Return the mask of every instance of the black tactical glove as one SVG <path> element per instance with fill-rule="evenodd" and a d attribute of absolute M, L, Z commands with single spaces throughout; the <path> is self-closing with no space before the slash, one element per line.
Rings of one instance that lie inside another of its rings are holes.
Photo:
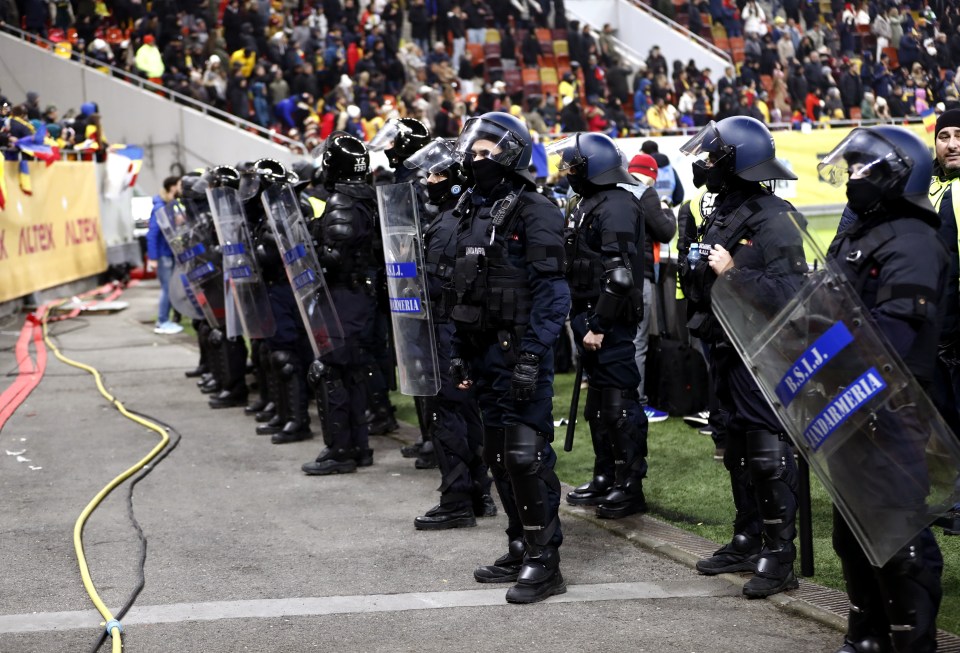
<path fill-rule="evenodd" d="M 514 368 L 511 381 L 511 387 L 514 399 L 520 401 L 527 401 L 531 399 L 538 380 L 539 373 L 540 357 L 529 353 L 521 353 L 518 361 Z"/>
<path fill-rule="evenodd" d="M 455 357 L 451 359 L 449 372 L 453 381 L 454 385 L 458 386 L 466 382 L 470 382 L 470 373 L 466 362 L 463 358 Z"/>

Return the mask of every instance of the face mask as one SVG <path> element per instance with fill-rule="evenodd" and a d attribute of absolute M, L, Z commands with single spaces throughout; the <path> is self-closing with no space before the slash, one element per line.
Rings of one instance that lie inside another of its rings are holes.
<path fill-rule="evenodd" d="M 703 161 L 693 161 L 692 167 L 693 175 L 693 183 L 696 188 L 702 188 L 706 182 L 707 174 L 707 169 Z"/>
<path fill-rule="evenodd" d="M 471 164 L 475 185 L 479 193 L 484 196 L 488 195 L 503 180 L 506 171 L 501 165 L 489 159 L 474 159 Z"/>
<path fill-rule="evenodd" d="M 448 179 L 441 182 L 426 184 L 426 194 L 431 204 L 438 205 L 444 200 L 451 189 L 452 180 Z"/>
<path fill-rule="evenodd" d="M 582 195 L 585 187 L 585 179 L 577 175 L 567 173 L 567 179 L 569 184 L 572 190 L 579 195 Z"/>
<path fill-rule="evenodd" d="M 718 193 L 722 191 L 726 183 L 724 166 L 716 164 L 709 167 L 702 161 L 696 161 L 693 165 L 693 180 L 696 187 L 701 187 L 705 185 L 708 191 L 712 193 Z"/>
<path fill-rule="evenodd" d="M 848 200 L 848 207 L 859 215 L 862 215 L 878 205 L 881 198 L 881 195 L 876 187 L 867 179 L 852 179 L 847 182 L 846 193 Z"/>

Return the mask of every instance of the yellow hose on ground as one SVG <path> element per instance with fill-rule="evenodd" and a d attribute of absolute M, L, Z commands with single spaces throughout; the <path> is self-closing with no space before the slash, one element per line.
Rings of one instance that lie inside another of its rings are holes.
<path fill-rule="evenodd" d="M 95 606 L 105 620 L 105 625 L 112 638 L 112 653 L 122 653 L 122 627 L 101 599 L 94 586 L 90 575 L 83 548 L 82 532 L 88 518 L 98 506 L 113 490 L 155 458 L 171 442 L 168 433 L 159 425 L 130 413 L 123 404 L 106 390 L 99 373 L 95 368 L 65 357 L 48 337 L 47 313 L 42 318 L 44 342 L 57 358 L 64 363 L 86 371 L 93 375 L 100 393 L 125 417 L 156 432 L 161 436 L 161 440 L 144 458 L 115 478 L 94 497 L 83 510 L 75 523 L 73 536 L 75 549 L 84 586 Z"/>

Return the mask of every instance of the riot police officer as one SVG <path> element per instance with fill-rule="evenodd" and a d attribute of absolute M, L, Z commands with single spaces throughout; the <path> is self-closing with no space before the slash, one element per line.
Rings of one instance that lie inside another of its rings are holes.
<path fill-rule="evenodd" d="M 231 338 L 227 335 L 224 291 L 222 279 L 211 279 L 204 287 L 205 294 L 217 321 L 216 325 L 202 324 L 197 338 L 208 347 L 208 359 L 216 392 L 208 403 L 213 408 L 238 406 L 245 403 L 248 391 L 245 378 L 247 355 L 247 346 L 241 333 Z M 234 189 L 239 188 L 240 175 L 235 168 L 228 166 L 218 166 L 208 170 L 198 178 L 193 175 L 186 175 L 183 190 L 183 200 L 186 210 L 195 214 L 197 222 L 205 225 L 209 231 L 210 245 L 202 255 L 212 258 L 210 263 L 218 269 L 222 269 L 222 253 L 213 224 L 206 189 L 211 186 L 227 186 Z"/>
<path fill-rule="evenodd" d="M 369 143 L 370 151 L 384 151 L 390 166 L 394 169 L 393 184 L 417 182 L 418 168 L 404 165 L 408 158 L 429 143 L 429 129 L 420 121 L 413 118 L 392 118 L 386 122 Z M 422 440 L 401 449 L 403 457 L 417 457 L 415 465 L 419 470 L 438 467 L 432 443 L 429 438 L 430 428 L 430 411 L 425 397 L 414 397 Z M 393 407 L 375 399 L 372 401 L 373 421 L 370 429 L 374 433 L 384 433 L 396 430 L 396 423 L 393 417 Z M 393 370 L 393 357 L 389 345 L 377 353 L 377 358 L 383 375 L 392 378 Z M 389 326 L 386 311 L 378 311 L 377 335 L 387 341 Z M 421 214 L 425 208 L 426 200 L 422 184 L 414 184 Z"/>
<path fill-rule="evenodd" d="M 366 415 L 368 370 L 375 366 L 371 352 L 371 333 L 376 309 L 374 282 L 376 270 L 384 268 L 382 260 L 377 261 L 373 246 L 376 226 L 376 206 L 373 188 L 369 182 L 369 153 L 361 141 L 345 132 L 333 132 L 316 153 L 320 182 L 328 192 L 323 214 L 309 225 L 317 247 L 317 252 L 343 329 L 343 342 L 334 343 L 336 348 L 311 367 L 310 380 L 315 390 L 326 446 L 315 460 L 304 464 L 301 469 L 308 475 L 324 475 L 355 472 L 357 467 L 373 464 Z"/>
<path fill-rule="evenodd" d="M 460 162 L 456 159 L 453 144 L 442 139 L 437 139 L 404 161 L 404 167 L 421 170 L 426 175 L 424 189 L 427 223 L 423 231 L 424 255 L 437 347 L 437 355 L 441 377 L 441 387 L 437 397 L 426 397 L 425 408 L 429 413 L 429 441 L 434 450 L 441 471 L 440 504 L 415 519 L 415 527 L 419 530 L 434 530 L 474 526 L 476 516 L 496 516 L 496 507 L 490 494 L 491 481 L 481 455 L 483 429 L 476 397 L 472 390 L 460 390 L 449 375 L 451 342 L 455 328 L 442 302 L 443 286 L 452 282 L 456 256 L 458 216 L 453 211 L 468 182 Z"/>
<path fill-rule="evenodd" d="M 369 143 L 369 150 L 374 151 L 383 151 L 387 158 L 389 164 L 394 170 L 394 183 L 403 183 L 416 180 L 418 167 L 411 168 L 405 165 L 406 160 L 424 147 L 430 142 L 429 131 L 424 123 L 414 118 L 392 118 L 386 122 Z"/>
<path fill-rule="evenodd" d="M 489 464 L 508 519 L 508 551 L 491 565 L 478 568 L 473 574 L 478 582 L 517 582 L 506 594 L 507 602 L 532 603 L 567 590 L 559 566 L 562 535 L 558 514 L 559 482 L 554 471 L 556 455 L 550 445 L 553 435 L 552 405 L 553 349 L 570 307 L 570 293 L 563 275 L 563 215 L 557 207 L 536 191 L 529 169 L 533 147 L 529 131 L 516 117 L 500 112 L 489 112 L 467 122 L 456 145 L 475 182 L 458 204 L 457 257 L 450 292 L 451 317 L 455 326 L 450 372 L 463 388 L 475 387 L 484 422 L 484 460 Z"/>
<path fill-rule="evenodd" d="M 254 246 L 276 324 L 276 332 L 265 340 L 269 353 L 269 360 L 260 355 L 261 364 L 268 361 L 268 376 L 272 376 L 275 392 L 279 429 L 270 436 L 273 444 L 285 444 L 311 438 L 308 389 L 306 379 L 307 367 L 313 358 L 302 319 L 289 281 L 285 272 L 283 258 L 273 233 L 267 223 L 261 195 L 268 186 L 286 184 L 298 181 L 296 176 L 288 173 L 282 164 L 272 159 L 259 159 L 241 177 L 240 192 L 248 222 L 253 226 Z"/>
<path fill-rule="evenodd" d="M 580 133 L 553 143 L 549 149 L 560 155 L 559 170 L 565 171 L 569 185 L 581 197 L 571 217 L 573 230 L 567 239 L 567 275 L 572 297 L 571 322 L 589 384 L 584 414 L 590 427 L 595 456 L 593 480 L 566 495 L 571 505 L 594 505 L 598 517 L 618 518 L 647 510 L 641 482 L 646 474 L 648 420 L 639 401 L 640 372 L 635 362 L 635 335 L 644 310 L 642 288 L 643 282 L 644 221 L 638 197 L 628 189 L 639 183 L 624 167 L 622 154 L 612 140 L 604 134 Z"/>
<path fill-rule="evenodd" d="M 689 330 L 708 345 L 710 369 L 728 440 L 723 462 L 730 474 L 736 512 L 733 539 L 708 558 L 699 561 L 695 568 L 707 575 L 738 571 L 754 571 L 756 575 L 745 584 L 743 594 L 754 599 L 799 587 L 794 573 L 797 496 L 797 472 L 791 446 L 775 413 L 764 400 L 749 371 L 728 340 L 711 308 L 710 291 L 718 274 L 735 274 L 741 282 L 756 285 L 756 293 L 771 302 L 786 303 L 799 287 L 806 267 L 784 265 L 803 249 L 799 239 L 775 232 L 780 220 L 767 220 L 793 209 L 790 204 L 772 194 L 763 181 L 797 178 L 776 159 L 773 139 L 766 127 L 754 118 L 734 116 L 706 126 L 680 150 L 698 158 L 693 164 L 694 184 L 716 194 L 712 209 L 698 230 L 698 243 L 691 244 L 691 255 L 679 264 L 688 301 Z"/>
<path fill-rule="evenodd" d="M 854 129 L 819 165 L 821 178 L 836 185 L 846 184 L 849 212 L 855 216 L 835 237 L 827 256 L 841 269 L 853 285 L 880 330 L 922 387 L 929 388 L 934 377 L 941 320 L 939 315 L 947 285 L 947 252 L 937 233 L 941 222 L 928 197 L 932 166 L 928 148 L 917 136 L 897 126 Z M 835 507 L 833 545 L 840 559 L 851 604 L 845 641 L 838 653 L 860 653 L 883 651 L 921 653 L 937 650 L 936 618 L 941 597 L 942 554 L 929 528 L 925 528 L 881 567 L 872 566 L 847 523 Z M 890 458 L 882 460 L 859 460 L 859 468 L 844 466 L 843 473 L 865 474 L 864 485 L 877 484 L 901 498 L 917 493 L 917 487 L 897 487 L 898 473 L 886 471 Z M 880 410 L 875 423 L 878 436 L 891 436 L 905 448 L 919 448 L 919 456 L 903 452 L 895 458 L 904 466 L 924 464 L 923 447 L 929 434 L 922 426 L 917 429 L 922 443 L 911 442 L 910 434 L 889 426 Z M 923 506 L 926 490 L 916 500 Z M 923 470 L 911 474 L 922 479 Z"/>

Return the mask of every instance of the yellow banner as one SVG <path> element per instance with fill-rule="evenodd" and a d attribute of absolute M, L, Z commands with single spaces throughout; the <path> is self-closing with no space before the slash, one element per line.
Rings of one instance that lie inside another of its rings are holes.
<path fill-rule="evenodd" d="M 101 273 L 107 268 L 106 252 L 101 230 L 95 163 L 60 161 L 50 166 L 37 162 L 29 163 L 31 195 L 21 192 L 18 176 L 18 162 L 4 162 L 2 172 L 5 176 L 6 201 L 4 210 L 0 212 L 0 302 L 27 295 L 32 292 Z"/>

